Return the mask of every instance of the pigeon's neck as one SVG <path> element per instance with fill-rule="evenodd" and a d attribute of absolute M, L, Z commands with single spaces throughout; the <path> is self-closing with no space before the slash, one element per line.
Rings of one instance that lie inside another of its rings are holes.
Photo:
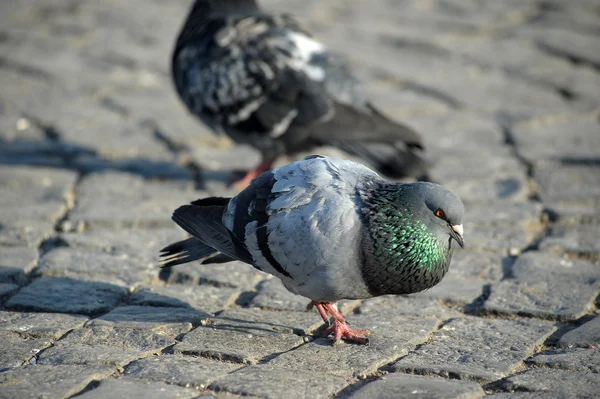
<path fill-rule="evenodd" d="M 361 192 L 362 208 L 362 216 L 365 226 L 362 249 L 363 261 L 363 278 L 373 295 L 396 294 L 406 294 L 421 291 L 437 284 L 443 277 L 448 269 L 452 252 L 450 238 L 436 236 L 422 220 L 423 216 L 419 206 L 414 204 L 409 193 L 403 192 L 398 184 L 386 184 L 388 183 Z"/>

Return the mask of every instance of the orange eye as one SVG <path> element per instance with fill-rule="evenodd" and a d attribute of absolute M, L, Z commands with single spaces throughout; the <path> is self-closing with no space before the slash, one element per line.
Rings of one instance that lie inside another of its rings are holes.
<path fill-rule="evenodd" d="M 438 217 L 443 219 L 445 218 L 445 214 L 443 210 L 439 209 L 436 209 L 434 213 L 436 217 Z"/>

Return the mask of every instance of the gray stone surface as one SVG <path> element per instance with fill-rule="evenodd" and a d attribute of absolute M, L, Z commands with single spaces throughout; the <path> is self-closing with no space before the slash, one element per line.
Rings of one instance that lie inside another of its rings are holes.
<path fill-rule="evenodd" d="M 564 259 L 555 255 L 543 253 L 528 252 L 520 256 L 512 267 L 510 278 L 492 286 L 490 296 L 484 306 L 486 310 L 504 314 L 518 314 L 551 319 L 572 320 L 580 317 L 592 308 L 600 286 L 600 268 L 591 262 L 573 259 Z"/>
<path fill-rule="evenodd" d="M 139 349 L 116 347 L 98 344 L 90 345 L 72 343 L 65 346 L 61 344 L 56 345 L 44 351 L 38 358 L 37 363 L 41 365 L 67 365 L 71 364 L 78 365 L 108 365 L 118 367 L 122 367 L 138 359 L 158 354 L 163 349 L 159 348 L 153 348 Z"/>
<path fill-rule="evenodd" d="M 195 192 L 190 181 L 168 181 L 164 182 L 148 181 L 131 174 L 112 172 L 105 172 L 92 174 L 84 179 L 78 187 L 78 200 L 73 210 L 69 214 L 69 220 L 74 223 L 83 222 L 91 226 L 153 227 L 158 226 L 173 227 L 170 218 L 173 210 L 179 206 L 203 196 L 202 193 Z"/>
<path fill-rule="evenodd" d="M 482 397 L 486 395 L 480 385 L 474 382 L 462 381 L 451 381 L 439 378 L 394 373 L 386 375 L 376 380 L 365 385 L 351 395 L 350 398 L 357 399 L 386 398 L 437 398 L 442 399 L 446 398 L 451 399 L 459 398 L 464 399 L 474 399 Z"/>
<path fill-rule="evenodd" d="M 203 319 L 207 318 L 208 314 L 193 309 L 185 308 L 176 308 L 145 306 L 123 306 L 115 309 L 110 312 L 88 322 L 86 326 L 112 326 L 121 328 L 142 329 L 173 334 L 184 333 L 199 325 Z"/>
<path fill-rule="evenodd" d="M 579 164 L 575 158 L 575 162 L 566 162 L 560 163 L 552 162 L 544 163 L 535 169 L 534 174 L 534 178 L 539 187 L 540 194 L 542 199 L 545 203 L 553 204 L 557 202 L 570 203 L 583 203 L 597 201 L 600 197 L 600 166 L 583 162 Z"/>
<path fill-rule="evenodd" d="M 0 364 L 0 397 L 118 397 L 297 397 L 401 396 L 480 397 L 480 385 L 455 378 L 494 382 L 482 386 L 490 398 L 583 398 L 598 390 L 588 377 L 598 375 L 596 320 L 599 303 L 600 160 L 600 77 L 596 47 L 600 23 L 597 0 L 507 0 L 503 1 L 405 0 L 399 5 L 389 0 L 259 0 L 264 9 L 292 13 L 318 40 L 347 57 L 373 103 L 391 118 L 409 125 L 423 135 L 432 180 L 458 192 L 465 205 L 465 249 L 455 252 L 448 275 L 435 288 L 408 296 L 388 296 L 339 303 L 339 308 L 354 328 L 371 328 L 370 346 L 343 344 L 333 347 L 316 310 L 304 311 L 309 300 L 290 294 L 278 280 L 239 262 L 216 265 L 189 264 L 159 270 L 159 249 L 187 235 L 169 219 L 174 208 L 202 196 L 234 196 L 238 191 L 227 184 L 234 171 L 252 168 L 261 159 L 258 151 L 214 134 L 187 111 L 174 90 L 169 69 L 174 40 L 192 0 L 141 2 L 47 0 L 0 2 L 0 314 Z M 332 147 L 322 146 L 309 151 L 362 161 Z M 278 158 L 276 166 L 301 158 L 305 153 Z M 388 373 L 389 369 L 424 374 Z"/>
<path fill-rule="evenodd" d="M 135 305 L 179 307 L 192 307 L 200 311 L 210 313 L 225 309 L 234 305 L 235 301 L 242 292 L 238 289 L 227 287 L 216 287 L 209 285 L 195 285 L 171 284 L 164 286 L 144 286 L 139 288 L 131 295 L 130 302 Z"/>
<path fill-rule="evenodd" d="M 200 390 L 205 389 L 214 381 L 241 367 L 239 364 L 224 362 L 203 358 L 197 358 L 189 356 L 172 355 L 150 357 L 133 362 L 126 367 L 124 373 L 126 376 L 147 381 L 156 381 L 188 387 L 192 387 Z"/>
<path fill-rule="evenodd" d="M 273 311 L 239 309 L 226 311 L 218 316 L 205 321 L 201 327 L 197 328 L 184 336 L 181 343 L 176 344 L 173 349 L 176 353 L 197 355 L 230 361 L 253 364 L 272 354 L 285 352 L 301 345 L 304 341 L 299 335 L 318 327 L 322 322 L 318 315 L 311 313 L 288 313 Z"/>
<path fill-rule="evenodd" d="M 46 169 L 37 167 L 3 166 L 0 170 L 0 220 L 2 220 L 2 228 L 0 232 L 0 244 L 7 245 L 36 245 L 53 232 L 54 223 L 58 220 L 67 209 L 67 197 L 76 180 L 76 174 L 70 171 L 54 169 Z M 15 267 L 26 269 L 28 263 L 19 262 Z"/>
<path fill-rule="evenodd" d="M 512 129 L 512 134 L 516 141 L 520 155 L 532 162 L 543 160 L 553 160 L 557 161 L 581 158 L 592 158 L 597 157 L 600 144 L 600 125 L 597 119 L 597 115 L 589 114 L 566 117 L 566 115 L 535 119 L 519 124 Z"/>
<path fill-rule="evenodd" d="M 268 309 L 300 311 L 305 311 L 310 300 L 304 297 L 290 293 L 283 285 L 280 279 L 272 278 L 262 281 L 257 287 L 257 295 L 251 300 L 250 304 L 253 306 Z"/>
<path fill-rule="evenodd" d="M 2 247 L 0 250 L 0 283 L 13 283 L 21 285 L 25 284 L 26 280 L 26 275 L 36 266 L 38 255 L 35 249 L 22 246 L 16 246 L 14 247 Z"/>
<path fill-rule="evenodd" d="M 211 285 L 218 287 L 226 287 L 237 288 L 243 290 L 252 291 L 257 284 L 267 275 L 248 265 L 238 261 L 221 264 L 209 265 L 203 265 L 196 263 L 192 263 L 161 270 L 161 278 L 169 283 L 177 283 Z"/>
<path fill-rule="evenodd" d="M 90 366 L 84 367 L 78 366 L 49 366 L 38 365 L 15 368 L 0 373 L 0 398 L 40 398 L 45 399 L 68 398 L 82 391 L 90 383 L 95 380 L 101 380 L 108 377 L 117 370 L 111 367 L 103 366 Z"/>
<path fill-rule="evenodd" d="M 410 316 L 392 316 L 385 312 L 378 312 L 374 310 L 346 318 L 353 328 L 362 329 L 370 329 L 369 346 L 350 345 L 341 345 L 331 348 L 332 344 L 330 338 L 322 338 L 306 344 L 294 351 L 284 353 L 266 364 L 274 369 L 286 368 L 292 370 L 302 369 L 342 376 L 365 376 L 373 373 L 380 367 L 402 356 L 406 355 L 417 346 L 427 341 L 440 322 L 436 319 L 431 317 L 427 318 Z M 335 364 L 333 368 L 324 368 L 323 364 Z"/>
<path fill-rule="evenodd" d="M 264 365 L 258 365 L 245 367 L 211 384 L 210 388 L 218 392 L 224 391 L 245 396 L 254 396 L 268 398 L 329 398 L 344 387 L 348 383 L 346 379 L 314 371 L 281 369 L 273 369 Z"/>
<path fill-rule="evenodd" d="M 77 328 L 82 327 L 89 318 L 85 316 L 55 313 L 31 313 L 12 312 L 0 311 L 0 331 L 8 331 L 16 333 L 27 338 L 45 338 L 58 339 L 71 330 Z"/>
<path fill-rule="evenodd" d="M 17 284 L 9 283 L 0 283 L 0 303 L 5 301 L 3 300 L 8 297 L 19 289 L 19 287 Z"/>
<path fill-rule="evenodd" d="M 539 391 L 543 392 L 547 395 L 574 395 L 581 398 L 595 398 L 600 390 L 600 380 L 597 373 L 547 369 L 531 369 L 522 373 L 511 376 L 506 379 L 503 384 L 506 389 L 513 390 Z"/>
<path fill-rule="evenodd" d="M 84 248 L 61 247 L 44 254 L 40 259 L 38 268 L 35 273 L 40 276 L 47 277 L 62 277 L 93 282 L 100 282 L 121 287 L 127 287 L 151 283 L 156 275 L 156 264 L 137 256 L 120 253 L 106 252 L 99 250 Z"/>
<path fill-rule="evenodd" d="M 600 255 L 600 224 L 591 224 L 589 225 L 567 226 L 557 226 L 552 228 L 549 233 L 540 244 L 540 249 L 550 251 L 556 253 L 586 254 L 598 258 Z"/>
<path fill-rule="evenodd" d="M 131 380 L 124 378 L 120 379 L 107 379 L 101 382 L 97 388 L 90 390 L 79 396 L 86 399 L 101 399 L 109 397 L 126 397 L 134 399 L 161 399 L 165 398 L 182 399 L 194 398 L 198 396 L 198 392 L 195 390 L 172 385 L 163 384 L 154 382 L 150 383 L 137 380 Z"/>
<path fill-rule="evenodd" d="M 105 312 L 116 306 L 125 297 L 126 289 L 110 284 L 99 282 L 90 282 L 75 280 L 68 278 L 40 278 L 21 290 L 7 301 L 6 307 L 14 310 L 43 311 L 92 315 Z"/>
<path fill-rule="evenodd" d="M 538 354 L 532 358 L 527 360 L 527 362 L 538 366 L 542 366 L 565 369 L 571 371 L 587 371 L 596 373 L 600 372 L 600 349 L 573 348 L 571 349 L 565 349 L 551 350 Z"/>
<path fill-rule="evenodd" d="M 48 339 L 44 339 L 26 340 L 22 338 L 17 334 L 4 331 L 0 331 L 0 369 L 17 367 L 25 364 L 33 358 L 34 358 L 37 353 L 51 345 L 52 342 Z"/>
<path fill-rule="evenodd" d="M 558 342 L 558 346 L 573 347 L 596 347 L 600 346 L 600 315 L 599 315 L 575 329 L 568 332 L 561 337 Z"/>
<path fill-rule="evenodd" d="M 556 328 L 549 324 L 543 324 L 537 321 L 469 318 L 450 319 L 439 331 L 435 333 L 431 342 L 420 347 L 419 350 L 404 357 L 389 367 L 393 371 L 410 372 L 422 374 L 432 374 L 463 379 L 472 379 L 480 381 L 493 381 L 509 375 L 524 360 L 532 353 L 536 345 L 542 344 Z"/>

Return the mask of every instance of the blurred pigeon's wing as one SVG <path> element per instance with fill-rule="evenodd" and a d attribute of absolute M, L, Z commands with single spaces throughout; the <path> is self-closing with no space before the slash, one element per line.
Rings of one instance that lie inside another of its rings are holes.
<path fill-rule="evenodd" d="M 313 55 L 322 51 L 324 46 L 311 39 L 289 16 L 273 16 L 262 14 L 219 16 L 203 20 L 201 26 L 191 30 L 184 29 L 173 56 L 173 74 L 176 88 L 189 109 L 212 125 L 245 133 L 278 137 L 286 132 L 291 123 L 313 123 L 331 114 L 332 103 L 323 90 L 324 70 L 309 62 Z M 198 19 L 192 19 L 193 24 L 199 24 Z"/>

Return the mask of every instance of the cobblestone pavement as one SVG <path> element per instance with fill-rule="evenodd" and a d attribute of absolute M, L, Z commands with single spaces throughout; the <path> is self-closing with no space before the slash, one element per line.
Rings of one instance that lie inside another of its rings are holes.
<path fill-rule="evenodd" d="M 468 247 L 454 256 L 450 272 L 440 285 L 422 294 L 342 303 L 351 325 L 374 330 L 370 347 L 345 344 L 333 348 L 321 334 L 318 314 L 304 311 L 308 300 L 288 294 L 279 282 L 237 262 L 207 267 L 194 264 L 159 271 L 157 249 L 185 235 L 169 220 L 173 208 L 201 196 L 232 194 L 224 182 L 232 171 L 256 164 L 259 154 L 212 135 L 188 114 L 173 92 L 168 71 L 171 47 L 190 0 L 14 0 L 0 3 L 0 398 L 104 398 L 108 397 L 149 398 L 237 397 L 284 398 L 543 398 L 600 397 L 600 284 L 600 3 L 595 0 L 327 0 L 261 1 L 266 8 L 294 12 L 319 38 L 347 55 L 380 108 L 424 133 L 434 164 L 432 178 L 459 193 L 466 205 L 465 237 Z"/>

